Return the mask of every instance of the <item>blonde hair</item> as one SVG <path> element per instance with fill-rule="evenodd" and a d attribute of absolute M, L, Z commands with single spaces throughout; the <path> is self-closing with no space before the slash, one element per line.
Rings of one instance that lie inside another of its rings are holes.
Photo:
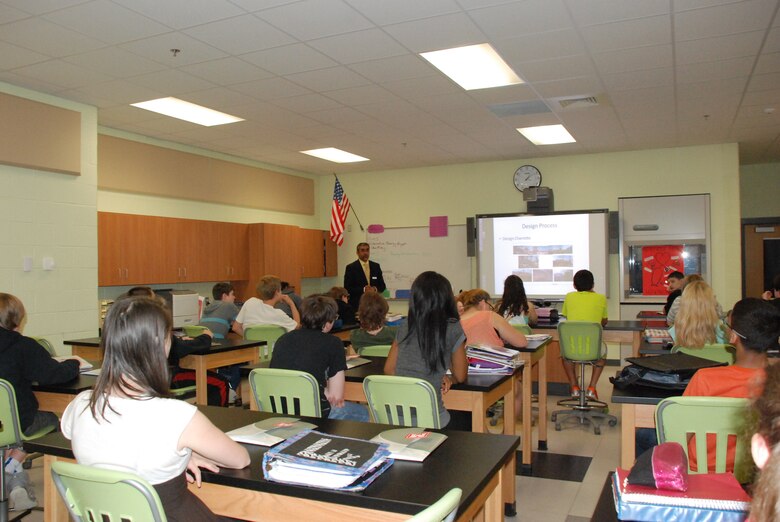
<path fill-rule="evenodd" d="M 464 304 L 464 311 L 475 307 L 479 305 L 479 303 L 484 301 L 492 305 L 490 296 L 487 291 L 477 288 L 460 294 L 459 299 Z"/>
<path fill-rule="evenodd" d="M 717 302 L 712 289 L 705 281 L 694 281 L 688 283 L 682 293 L 679 310 L 675 322 L 676 345 L 689 348 L 700 348 L 707 344 L 713 344 L 716 339 L 716 329 L 720 320 L 717 313 Z"/>
<path fill-rule="evenodd" d="M 26 312 L 23 304 L 20 299 L 13 295 L 5 293 L 0 293 L 0 327 L 9 330 L 15 330 L 20 326 L 24 319 Z"/>
<path fill-rule="evenodd" d="M 281 280 L 279 277 L 272 275 L 265 275 L 260 280 L 256 288 L 258 296 L 263 300 L 269 300 L 273 298 L 277 291 L 281 291 Z"/>

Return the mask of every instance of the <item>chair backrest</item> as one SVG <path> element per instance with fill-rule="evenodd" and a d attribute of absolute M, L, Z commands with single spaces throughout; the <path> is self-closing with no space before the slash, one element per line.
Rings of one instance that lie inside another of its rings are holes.
<path fill-rule="evenodd" d="M 207 328 L 206 326 L 196 325 L 182 325 L 182 329 L 186 336 L 193 338 L 203 334 Z"/>
<path fill-rule="evenodd" d="M 244 338 L 247 340 L 253 340 L 266 341 L 267 344 L 264 351 L 262 347 L 261 348 L 260 359 L 264 361 L 270 360 L 273 352 L 273 347 L 277 339 L 286 333 L 286 331 L 283 327 L 275 325 L 252 325 L 254 326 L 249 326 L 244 329 Z"/>
<path fill-rule="evenodd" d="M 517 330 L 521 333 L 525 335 L 529 335 L 532 334 L 532 330 L 530 326 L 522 324 L 512 324 L 511 326 Z"/>
<path fill-rule="evenodd" d="M 314 417 L 322 417 L 320 398 L 319 384 L 311 374 L 301 371 L 267 368 L 258 368 L 251 371 L 249 375 L 249 382 L 258 408 L 262 411 Z"/>
<path fill-rule="evenodd" d="M 706 345 L 701 348 L 673 347 L 672 352 L 673 353 L 679 352 L 713 361 L 725 363 L 729 365 L 734 364 L 736 357 L 736 350 L 733 346 L 726 344 L 712 344 L 710 345 Z"/>
<path fill-rule="evenodd" d="M 598 323 L 583 322 L 573 321 L 560 322 L 557 328 L 558 330 L 561 355 L 566 359 L 572 361 L 595 361 L 601 359 L 602 326 Z"/>
<path fill-rule="evenodd" d="M 220 317 L 205 317 L 200 319 L 200 326 L 209 326 L 209 324 L 216 324 L 222 326 L 226 328 L 229 333 L 230 329 L 230 324 L 227 320 Z M 215 328 L 211 328 L 215 339 L 223 339 L 226 337 L 220 333 L 214 332 Z"/>
<path fill-rule="evenodd" d="M 379 423 L 403 426 L 432 428 L 437 429 L 441 427 L 436 390 L 426 380 L 409 377 L 378 375 L 366 376 L 363 382 L 363 388 L 367 400 L 372 421 Z"/>
<path fill-rule="evenodd" d="M 411 522 L 451 522 L 455 517 L 463 491 L 459 488 L 453 488 L 440 499 L 436 502 L 413 517 L 408 520 Z"/>
<path fill-rule="evenodd" d="M 391 345 L 373 345 L 364 347 L 357 352 L 362 356 L 387 357 L 391 347 Z"/>
<path fill-rule="evenodd" d="M 49 342 L 46 338 L 40 337 L 29 337 L 33 339 L 46 349 L 49 354 L 53 356 L 57 356 L 53 346 L 50 341 Z"/>
<path fill-rule="evenodd" d="M 88 522 L 92 521 L 107 522 L 166 522 L 166 517 L 159 497 L 153 486 L 143 479 L 133 474 L 111 470 L 102 469 L 65 462 L 53 462 L 51 467 L 52 478 L 72 517 L 77 522 Z"/>
<path fill-rule="evenodd" d="M 14 389 L 10 382 L 0 378 L 0 422 L 2 422 L 2 429 L 0 429 L 0 447 L 5 448 L 18 445 L 24 440 L 20 425 L 19 415 L 17 405 Z"/>
<path fill-rule="evenodd" d="M 689 396 L 691 397 L 673 397 L 662 400 L 658 405 L 655 412 L 657 436 L 660 443 L 671 441 L 680 443 L 688 455 L 690 473 L 704 473 L 708 472 L 708 453 L 714 455 L 715 469 L 709 471 L 721 473 L 732 470 L 739 482 L 748 481 L 753 470 L 753 464 L 750 452 L 750 439 L 746 427 L 750 421 L 749 400 L 741 398 Z M 733 469 L 727 468 L 727 454 L 734 450 L 734 462 Z M 695 452 L 696 471 L 690 470 L 692 451 Z M 690 436 L 695 434 L 695 443 L 689 443 Z"/>

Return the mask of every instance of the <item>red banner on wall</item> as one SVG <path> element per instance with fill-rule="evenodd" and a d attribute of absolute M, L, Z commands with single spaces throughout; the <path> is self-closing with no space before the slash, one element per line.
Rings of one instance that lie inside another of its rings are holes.
<path fill-rule="evenodd" d="M 661 245 L 659 246 L 646 246 L 642 248 L 643 295 L 665 295 L 668 293 L 665 285 L 667 275 L 674 271 L 684 272 L 683 245 Z"/>

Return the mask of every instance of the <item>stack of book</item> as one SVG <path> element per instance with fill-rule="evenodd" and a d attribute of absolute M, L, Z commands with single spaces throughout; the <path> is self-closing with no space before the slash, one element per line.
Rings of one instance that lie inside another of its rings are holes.
<path fill-rule="evenodd" d="M 677 520 L 709 520 L 721 522 L 742 522 L 746 520 L 750 503 L 750 499 L 732 473 L 690 474 L 688 478 L 688 488 L 685 492 L 656 489 L 651 487 L 628 484 L 626 479 L 629 472 L 619 467 L 613 477 L 613 493 L 618 519 L 638 521 Z"/>
<path fill-rule="evenodd" d="M 264 477 L 270 481 L 344 491 L 362 491 L 394 462 L 386 445 L 363 440 L 326 434 L 310 430 L 306 430 L 266 452 L 263 457 L 262 466 Z"/>
<path fill-rule="evenodd" d="M 660 328 L 646 328 L 644 334 L 644 336 L 647 342 L 653 344 L 665 344 L 673 342 L 673 340 L 670 334 L 668 329 Z"/>
<path fill-rule="evenodd" d="M 469 362 L 469 373 L 474 374 L 512 374 L 516 368 L 523 366 L 523 362 L 520 358 L 520 353 L 516 350 L 503 347 L 497 347 L 485 345 L 467 345 L 467 355 Z"/>

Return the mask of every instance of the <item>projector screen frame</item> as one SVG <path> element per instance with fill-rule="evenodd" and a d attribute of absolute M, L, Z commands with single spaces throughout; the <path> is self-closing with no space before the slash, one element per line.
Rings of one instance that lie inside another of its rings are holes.
<path fill-rule="evenodd" d="M 477 286 L 483 286 L 494 297 L 501 298 L 501 292 L 498 285 L 482 285 L 485 278 L 481 264 L 485 262 L 484 255 L 483 220 L 489 219 L 512 218 L 542 218 L 546 216 L 556 216 L 577 215 L 588 216 L 589 234 L 588 246 L 589 250 L 588 268 L 594 273 L 595 283 L 594 291 L 609 296 L 609 209 L 588 209 L 584 210 L 570 210 L 545 213 L 530 213 L 526 212 L 483 214 L 475 214 L 475 225 L 474 230 L 475 238 Z M 558 293 L 546 292 L 534 293 L 533 286 L 523 278 L 526 283 L 526 290 L 529 300 L 542 301 L 562 301 L 566 293 L 574 291 L 573 285 L 569 284 L 565 290 Z M 495 272 L 496 262 L 494 259 L 488 275 L 495 280 Z M 599 223 L 592 222 L 590 216 L 597 214 L 603 217 Z M 591 254 L 600 255 L 601 258 L 591 259 Z M 585 267 L 574 266 L 574 272 Z M 599 246 L 603 241 L 603 251 Z M 494 250 L 492 243 L 489 249 Z M 594 223 L 598 229 L 593 229 Z M 491 234 L 491 242 L 494 240 Z M 591 245 L 595 240 L 595 246 Z"/>

